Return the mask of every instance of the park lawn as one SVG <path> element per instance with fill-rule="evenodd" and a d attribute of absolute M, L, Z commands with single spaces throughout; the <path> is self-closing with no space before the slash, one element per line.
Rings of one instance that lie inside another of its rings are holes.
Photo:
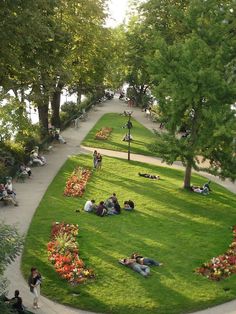
<path fill-rule="evenodd" d="M 92 129 L 87 135 L 82 143 L 84 146 L 100 148 L 118 151 L 127 152 L 128 147 L 128 143 L 121 140 L 128 131 L 128 128 L 121 128 L 128 122 L 128 118 L 116 113 L 109 113 L 102 116 Z M 131 143 L 131 152 L 136 154 L 151 155 L 156 155 L 147 147 L 155 141 L 155 135 L 151 131 L 135 120 L 135 118 L 131 119 L 133 126 L 131 130 L 131 134 L 134 139 Z M 111 134 L 107 140 L 96 140 L 95 137 L 96 133 L 103 127 L 109 127 L 113 129 Z"/>
<path fill-rule="evenodd" d="M 170 314 L 187 313 L 227 301 L 236 297 L 236 274 L 219 282 L 213 282 L 193 272 L 196 267 L 225 251 L 233 238 L 231 226 L 236 223 L 236 196 L 212 182 L 213 191 L 208 197 L 182 190 L 183 172 L 177 170 L 113 158 L 103 157 L 103 170 L 94 172 L 87 186 L 85 194 L 82 198 L 71 198 L 62 196 L 67 177 L 77 165 L 92 167 L 92 159 L 87 155 L 71 156 L 60 170 L 49 187 L 32 220 L 26 239 L 22 262 L 22 269 L 26 279 L 33 264 L 37 266 L 44 278 L 42 289 L 43 294 L 54 300 L 64 304 L 101 313 L 128 314 Z M 69 223 L 78 223 L 80 229 L 78 239 L 81 257 L 89 267 L 93 268 L 97 278 L 77 287 L 71 286 L 57 275 L 47 258 L 47 244 L 49 240 L 51 224 L 56 221 L 63 221 Z M 81 209 L 86 200 L 94 198 L 98 201 L 108 198 L 112 192 L 116 192 L 120 203 L 127 199 L 134 199 L 136 206 L 135 212 L 123 212 L 118 216 L 100 217 L 85 212 L 75 213 L 76 208 Z M 134 250 L 164 263 L 162 267 L 152 267 L 150 277 L 146 278 L 119 264 L 118 259 L 129 256 Z M 139 171 L 161 175 L 160 181 L 143 178 L 137 175 Z M 193 174 L 193 184 L 203 184 L 206 179 Z"/>

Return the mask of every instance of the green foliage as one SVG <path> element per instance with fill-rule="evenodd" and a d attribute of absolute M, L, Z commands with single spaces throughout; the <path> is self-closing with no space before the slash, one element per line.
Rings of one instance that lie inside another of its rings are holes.
<path fill-rule="evenodd" d="M 150 44 L 150 50 L 147 59 L 151 76 L 154 83 L 153 92 L 159 101 L 161 114 L 165 121 L 168 134 L 159 134 L 155 149 L 159 150 L 164 160 L 171 163 L 178 158 L 187 166 L 185 186 L 189 188 L 191 166 L 198 170 L 201 166 L 197 156 L 202 156 L 209 161 L 208 171 L 219 176 L 236 179 L 236 162 L 233 148 L 236 131 L 236 118 L 231 109 L 231 104 L 235 102 L 236 92 L 235 83 L 229 78 L 227 69 L 235 58 L 236 41 L 232 38 L 234 13 L 234 1 L 207 1 L 203 2 L 195 1 L 155 1 L 149 0 L 143 7 L 143 21 Z M 179 138 L 178 132 L 185 125 L 191 132 L 185 140 Z"/>
<path fill-rule="evenodd" d="M 234 195 L 216 184 L 212 183 L 212 194 L 204 196 L 180 189 L 183 173 L 177 170 L 113 158 L 104 157 L 102 171 L 94 171 L 82 198 L 63 197 L 63 192 L 66 180 L 75 167 L 79 165 L 88 168 L 92 168 L 92 156 L 80 155 L 69 158 L 49 187 L 33 218 L 27 237 L 22 264 L 23 273 L 27 278 L 30 266 L 36 265 L 44 277 L 43 294 L 59 302 L 82 309 L 103 313 L 136 314 L 176 314 L 192 312 L 234 299 L 236 295 L 236 275 L 220 282 L 212 282 L 194 273 L 196 267 L 225 251 L 232 240 L 232 232 L 230 227 L 235 219 L 236 200 Z M 72 286 L 58 276 L 48 259 L 46 247 L 50 237 L 51 222 L 60 221 L 79 224 L 79 254 L 88 266 L 94 269 L 96 276 L 95 281 L 76 287 Z M 121 206 L 126 199 L 133 199 L 136 205 L 134 212 L 123 212 L 118 216 L 100 218 L 93 214 L 85 213 L 82 209 L 87 199 L 95 199 L 96 203 L 109 197 L 115 191 Z M 146 279 L 118 263 L 118 259 L 129 255 L 135 251 L 164 263 L 163 267 L 152 267 L 150 277 Z M 157 181 L 139 177 L 137 172 L 142 172 L 160 175 L 161 180 Z M 193 174 L 194 184 L 201 185 L 206 181 L 203 177 Z M 80 213 L 74 211 L 80 209 Z"/>
<path fill-rule="evenodd" d="M 20 236 L 16 228 L 16 227 L 4 224 L 3 222 L 0 222 L 0 275 L 1 279 L 0 284 L 0 295 L 4 292 L 6 287 L 4 283 L 6 281 L 5 280 L 2 276 L 7 266 L 12 263 L 15 259 L 20 253 L 22 249 L 23 244 L 23 240 L 22 236 Z"/>

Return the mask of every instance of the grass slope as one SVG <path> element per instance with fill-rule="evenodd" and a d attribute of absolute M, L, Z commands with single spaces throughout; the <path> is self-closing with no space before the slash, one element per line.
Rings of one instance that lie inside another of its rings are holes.
<path fill-rule="evenodd" d="M 115 113 L 109 113 L 102 116 L 91 131 L 90 131 L 81 144 L 85 146 L 94 147 L 112 150 L 119 151 L 127 151 L 128 143 L 121 141 L 123 137 L 128 130 L 127 128 L 121 128 L 128 122 L 128 118 Z M 138 122 L 133 118 L 131 119 L 133 126 L 131 130 L 131 134 L 134 138 L 134 141 L 131 142 L 131 152 L 134 153 L 146 155 L 153 155 L 155 154 L 148 149 L 148 145 L 154 142 L 155 136 L 153 133 Z M 96 140 L 95 137 L 96 133 L 103 127 L 109 127 L 114 128 L 108 140 Z"/>
<path fill-rule="evenodd" d="M 224 252 L 232 240 L 232 231 L 228 228 L 236 222 L 236 201 L 235 196 L 216 184 L 212 184 L 213 193 L 207 197 L 181 190 L 183 173 L 179 171 L 140 163 L 105 157 L 102 171 L 95 172 L 89 182 L 83 198 L 70 198 L 62 196 L 67 177 L 78 164 L 88 167 L 92 164 L 91 156 L 81 155 L 67 161 L 49 187 L 35 214 L 27 235 L 22 263 L 23 272 L 26 278 L 32 265 L 36 265 L 45 278 L 42 288 L 43 294 L 57 301 L 71 306 L 103 313 L 126 314 L 170 314 L 185 313 L 217 304 L 236 297 L 236 275 L 217 283 L 195 274 L 194 269 L 214 256 Z M 58 277 L 48 260 L 46 246 L 49 238 L 52 221 L 62 221 L 79 224 L 80 228 L 78 239 L 81 258 L 91 267 L 95 269 L 97 276 L 95 281 L 76 287 L 71 286 Z M 124 212 L 119 216 L 101 218 L 84 212 L 76 213 L 74 209 L 81 208 L 87 199 L 94 198 L 99 201 L 108 197 L 112 192 L 116 192 L 120 202 L 130 198 L 135 201 L 137 208 L 134 213 Z M 152 275 L 147 279 L 117 263 L 118 259 L 129 255 L 134 251 L 138 251 L 146 256 L 154 258 L 164 263 L 163 267 L 151 268 Z M 162 175 L 160 181 L 154 181 L 137 176 L 139 171 Z M 200 184 L 206 180 L 194 174 L 194 184 Z"/>

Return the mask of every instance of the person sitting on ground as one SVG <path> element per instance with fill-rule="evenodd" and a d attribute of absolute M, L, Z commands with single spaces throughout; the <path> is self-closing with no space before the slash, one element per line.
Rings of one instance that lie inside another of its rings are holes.
<path fill-rule="evenodd" d="M 133 210 L 135 206 L 133 201 L 131 200 L 127 200 L 129 201 L 125 201 L 124 204 L 124 209 L 128 211 L 129 211 Z"/>
<path fill-rule="evenodd" d="M 106 201 L 105 199 L 104 206 L 105 206 L 107 210 L 111 210 L 114 209 L 114 203 L 112 197 L 109 197 Z"/>
<path fill-rule="evenodd" d="M 159 266 L 163 265 L 163 264 L 156 261 L 150 258 L 144 257 L 141 255 L 137 253 L 132 253 L 131 258 L 131 259 L 135 259 L 137 263 L 142 264 L 140 265 L 155 266 Z"/>
<path fill-rule="evenodd" d="M 140 174 L 138 175 L 146 178 L 154 179 L 155 180 L 159 180 L 160 178 L 161 177 L 157 175 L 153 175 L 145 173 L 139 173 L 141 172 L 137 173 Z"/>
<path fill-rule="evenodd" d="M 115 200 L 113 201 L 114 205 L 114 214 L 118 214 L 117 215 L 121 213 L 121 209 L 120 205 L 117 200 Z"/>
<path fill-rule="evenodd" d="M 203 184 L 203 189 L 206 188 L 210 191 L 208 192 L 212 191 L 210 187 L 210 185 L 211 181 L 209 181 Z"/>
<path fill-rule="evenodd" d="M 123 138 L 122 141 L 132 141 L 133 139 L 132 135 L 130 133 L 130 136 L 126 133 Z"/>
<path fill-rule="evenodd" d="M 94 212 L 92 211 L 96 210 L 95 200 L 91 199 L 93 200 L 89 200 L 85 203 L 84 207 L 84 211 L 87 212 Z"/>
<path fill-rule="evenodd" d="M 113 202 L 118 201 L 116 194 L 117 193 L 113 193 L 110 198 L 110 200 L 111 198 Z"/>
<path fill-rule="evenodd" d="M 104 204 L 104 201 L 101 201 L 97 207 L 96 209 L 96 213 L 95 211 L 96 215 L 97 215 L 101 217 L 105 216 L 106 214 L 107 216 L 107 210 Z"/>
<path fill-rule="evenodd" d="M 150 273 L 150 268 L 146 265 L 142 265 L 138 263 L 137 263 L 135 259 L 126 258 L 118 261 L 123 265 L 127 266 L 134 270 L 136 272 L 140 274 L 144 277 L 147 277 Z"/>

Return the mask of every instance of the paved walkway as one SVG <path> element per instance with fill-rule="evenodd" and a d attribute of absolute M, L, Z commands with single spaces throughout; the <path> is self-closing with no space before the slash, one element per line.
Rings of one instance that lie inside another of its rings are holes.
<path fill-rule="evenodd" d="M 19 207 L 0 207 L 0 212 L 1 218 L 8 224 L 16 224 L 21 234 L 26 234 L 32 218 L 36 209 L 46 190 L 60 168 L 69 156 L 82 152 L 92 150 L 88 149 L 80 148 L 80 144 L 85 136 L 103 114 L 110 112 L 121 112 L 126 109 L 126 105 L 115 98 L 114 100 L 105 103 L 94 111 L 90 111 L 88 120 L 81 123 L 80 129 L 69 128 L 64 131 L 63 135 L 67 141 L 67 145 L 59 144 L 54 145 L 53 150 L 46 155 L 47 163 L 46 167 L 39 167 L 33 168 L 33 175 L 32 179 L 28 180 L 24 183 L 16 183 L 14 184 L 19 202 Z M 26 283 L 20 272 L 20 264 L 21 256 L 13 264 L 8 267 L 5 276 L 10 280 L 9 295 L 12 296 L 15 289 L 19 289 L 25 305 L 32 311 L 32 296 Z M 54 302 L 42 296 L 41 301 L 41 309 L 35 311 L 40 314 L 85 314 L 90 312 L 74 309 Z M 236 314 L 236 300 L 213 308 L 195 313 L 196 314 Z M 146 118 L 142 112 L 138 109 L 134 108 L 134 117 L 148 128 L 152 130 L 156 125 Z M 161 165 L 160 159 L 145 156 L 133 155 L 131 159 Z M 211 180 L 218 182 L 236 194 L 236 186 L 228 181 L 222 181 L 210 175 Z M 103 150 L 99 150 L 105 155 L 127 158 L 127 154 Z M 179 168 L 182 166 L 176 163 L 174 167 Z"/>

